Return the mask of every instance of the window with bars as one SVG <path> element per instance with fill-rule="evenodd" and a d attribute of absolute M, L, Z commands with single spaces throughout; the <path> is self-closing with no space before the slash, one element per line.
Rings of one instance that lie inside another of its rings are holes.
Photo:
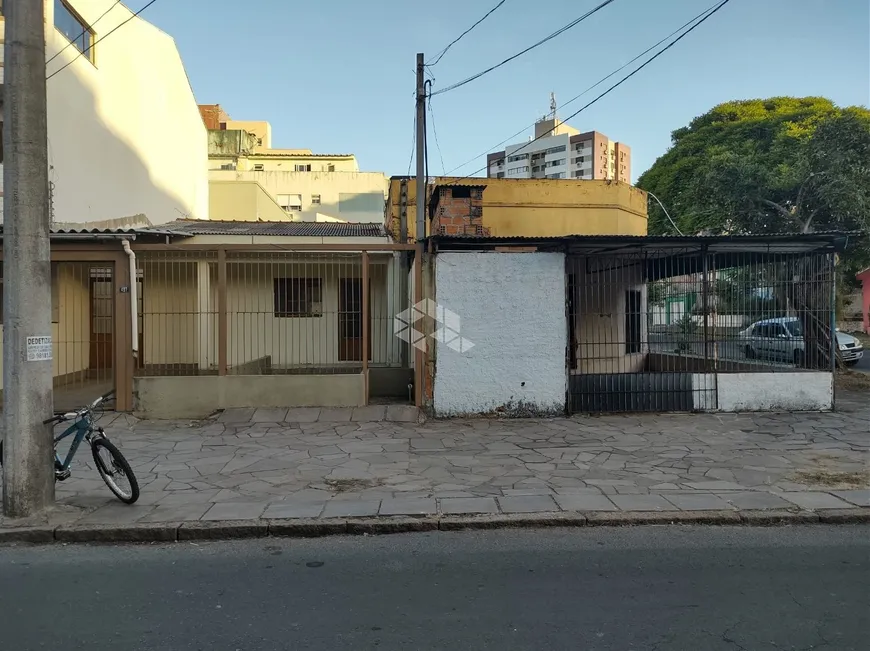
<path fill-rule="evenodd" d="M 321 278 L 274 278 L 274 316 L 279 318 L 294 317 L 322 317 L 322 303 Z"/>

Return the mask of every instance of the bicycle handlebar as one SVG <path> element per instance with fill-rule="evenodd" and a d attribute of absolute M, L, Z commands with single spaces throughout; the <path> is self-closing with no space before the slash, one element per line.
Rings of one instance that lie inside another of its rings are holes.
<path fill-rule="evenodd" d="M 71 420 L 84 414 L 84 413 L 97 407 L 103 402 L 112 398 L 115 394 L 115 390 L 111 390 L 98 398 L 88 406 L 78 410 L 61 414 L 56 414 L 52 417 L 43 421 L 44 425 Z"/>

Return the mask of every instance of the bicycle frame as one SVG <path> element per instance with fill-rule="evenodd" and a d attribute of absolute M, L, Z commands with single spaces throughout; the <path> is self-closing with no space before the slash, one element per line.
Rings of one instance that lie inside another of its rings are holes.
<path fill-rule="evenodd" d="M 92 432 L 91 421 L 90 417 L 83 417 L 75 422 L 62 433 L 54 438 L 55 447 L 60 441 L 69 437 L 75 435 L 66 457 L 62 463 L 55 449 L 55 459 L 56 469 L 64 471 L 69 469 L 73 459 L 81 443 Z"/>

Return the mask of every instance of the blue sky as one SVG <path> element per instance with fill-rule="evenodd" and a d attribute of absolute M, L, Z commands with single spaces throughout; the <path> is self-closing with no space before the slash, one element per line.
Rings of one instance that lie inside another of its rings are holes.
<path fill-rule="evenodd" d="M 355 153 L 363 170 L 407 174 L 412 145 L 415 54 L 422 50 L 429 59 L 496 4 L 496 0 L 441 0 L 437 3 L 402 0 L 331 0 L 317 3 L 300 0 L 163 0 L 142 15 L 176 38 L 198 102 L 221 104 L 234 119 L 271 121 L 274 147 L 309 148 L 320 153 Z M 870 11 L 867 0 L 732 0 L 723 9 L 629 81 L 569 122 L 579 130 L 597 130 L 632 147 L 635 179 L 669 147 L 670 132 L 722 101 L 780 95 L 823 95 L 844 106 L 870 103 Z M 547 112 L 551 90 L 563 104 L 715 2 L 711 0 L 618 0 L 572 29 L 517 60 L 464 87 L 431 99 L 441 156 L 434 142 L 430 146 L 430 174 L 450 169 L 487 150 Z M 599 4 L 599 0 L 509 1 L 461 41 L 434 67 L 434 91 L 464 78 L 519 51 Z M 559 111 L 566 117 L 595 95 L 590 94 Z M 456 173 L 469 174 L 485 164 L 483 156 Z M 130 8 L 139 9 L 146 0 L 129 1 Z"/>

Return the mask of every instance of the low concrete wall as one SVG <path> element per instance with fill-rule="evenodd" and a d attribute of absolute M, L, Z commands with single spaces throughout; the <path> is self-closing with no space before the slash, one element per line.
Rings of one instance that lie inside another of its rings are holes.
<path fill-rule="evenodd" d="M 365 384 L 363 374 L 338 374 L 332 375 L 205 376 L 193 377 L 182 376 L 170 377 L 134 377 L 134 412 L 140 416 L 154 418 L 203 418 L 219 409 L 250 407 L 298 407 L 302 406 L 325 407 L 360 406 L 365 405 Z"/>
<path fill-rule="evenodd" d="M 780 373 L 756 373 L 719 373 L 717 378 L 718 388 L 718 410 L 728 412 L 757 411 L 825 411 L 833 409 L 833 374 L 824 372 Z"/>

